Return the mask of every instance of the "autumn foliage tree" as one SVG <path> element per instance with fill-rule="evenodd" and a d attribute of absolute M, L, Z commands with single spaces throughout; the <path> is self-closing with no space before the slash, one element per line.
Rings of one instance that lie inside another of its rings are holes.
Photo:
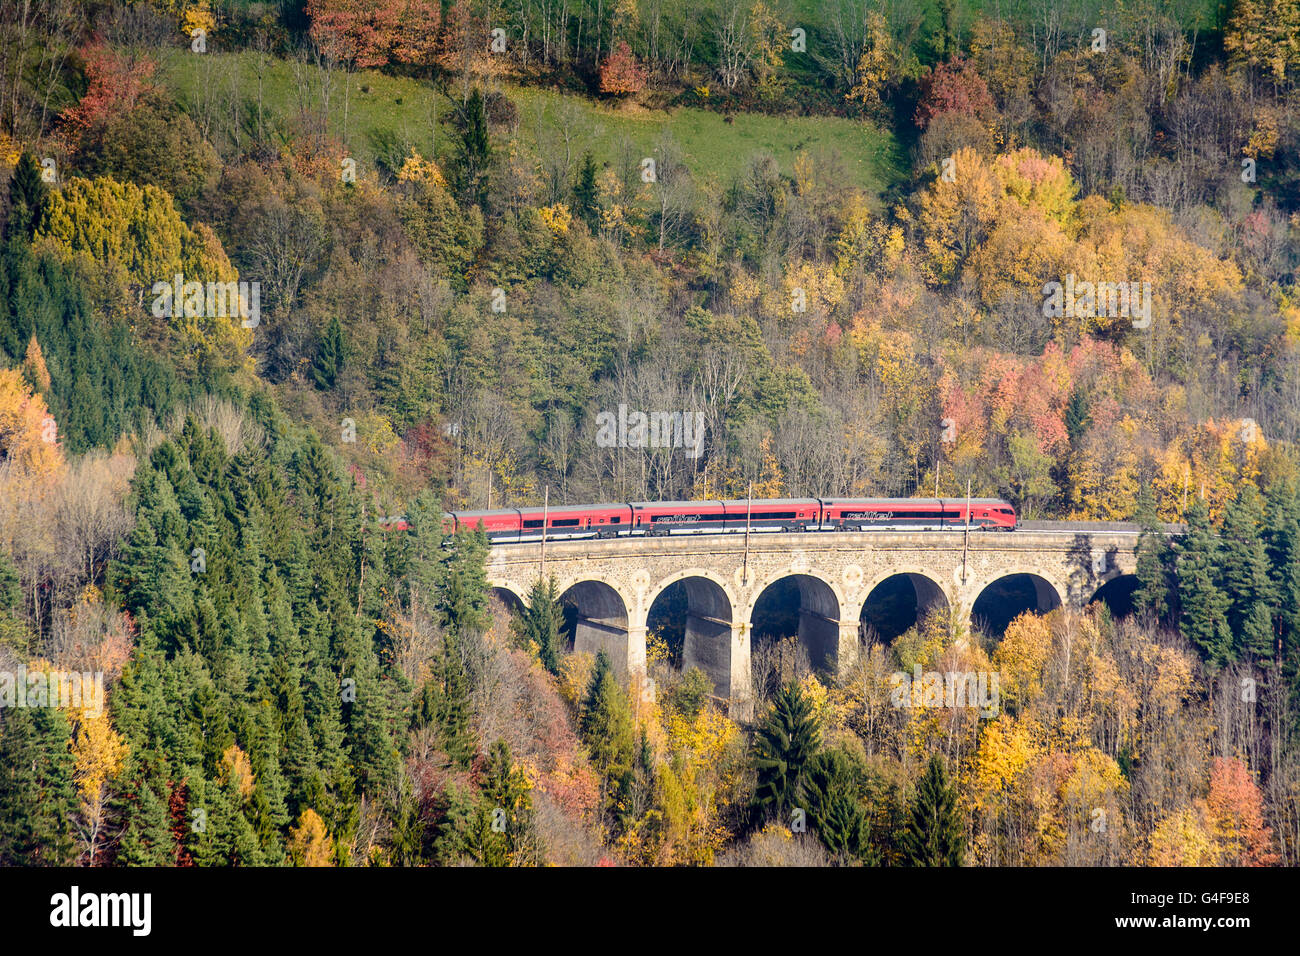
<path fill-rule="evenodd" d="M 937 65 L 921 83 L 921 99 L 915 115 L 916 124 L 924 130 L 936 116 L 950 112 L 973 117 L 986 124 L 990 123 L 996 115 L 996 107 L 985 81 L 969 61 L 958 59 Z"/>
<path fill-rule="evenodd" d="M 62 113 L 60 136 L 69 148 L 78 149 L 85 138 L 92 135 L 114 116 L 131 111 L 146 95 L 155 89 L 151 81 L 156 70 L 156 63 L 148 57 L 134 58 L 116 50 L 100 39 L 79 50 L 88 86 L 86 92 L 77 103 Z"/>
<path fill-rule="evenodd" d="M 0 369 L 0 464 L 7 463 L 21 472 L 47 481 L 62 468 L 62 457 L 57 444 L 57 426 L 40 395 L 34 394 L 19 369 Z"/>
<path fill-rule="evenodd" d="M 646 70 L 639 64 L 626 40 L 620 42 L 600 66 L 599 73 L 599 88 L 602 93 L 618 96 L 624 96 L 636 93 L 645 87 L 647 76 Z"/>
<path fill-rule="evenodd" d="M 1211 832 L 1220 854 L 1219 864 L 1226 866 L 1267 866 L 1276 863 L 1279 857 L 1272 847 L 1272 830 L 1263 823 L 1263 797 L 1246 765 L 1236 758 L 1214 758 L 1211 770 L 1209 792 L 1206 802 Z"/>
<path fill-rule="evenodd" d="M 430 63 L 435 51 L 441 12 L 439 4 L 430 0 L 309 0 L 304 9 L 311 21 L 310 36 L 328 56 L 359 69 L 381 66 L 393 62 L 421 65 Z"/>

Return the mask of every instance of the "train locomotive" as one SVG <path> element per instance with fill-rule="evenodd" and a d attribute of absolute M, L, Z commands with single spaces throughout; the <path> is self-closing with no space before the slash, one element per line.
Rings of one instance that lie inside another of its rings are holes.
<path fill-rule="evenodd" d="M 482 528 L 494 544 L 565 539 L 729 533 L 774 533 L 889 530 L 960 530 L 968 526 L 973 530 L 1014 530 L 1018 523 L 1015 509 L 1001 499 L 951 499 L 877 498 L 869 499 L 776 499 L 614 503 L 450 512 L 446 518 L 447 531 Z"/>

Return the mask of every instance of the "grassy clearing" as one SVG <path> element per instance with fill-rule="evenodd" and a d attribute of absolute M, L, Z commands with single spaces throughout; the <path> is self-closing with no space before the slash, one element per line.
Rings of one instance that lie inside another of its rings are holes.
<path fill-rule="evenodd" d="M 759 152 L 770 152 L 788 174 L 798 151 L 837 156 L 851 181 L 873 196 L 882 193 L 906 173 L 906 161 L 892 134 L 856 120 L 837 117 L 787 117 L 737 113 L 730 124 L 721 114 L 704 109 L 649 110 L 632 105 L 615 106 L 557 91 L 506 85 L 503 89 L 519 109 L 519 138 L 532 149 L 552 140 L 566 124 L 573 132 L 578 151 L 590 149 L 599 162 L 613 162 L 629 150 L 636 156 L 649 156 L 666 131 L 676 141 L 697 179 L 722 188 Z M 364 70 L 352 77 L 344 126 L 344 77 L 337 73 L 330 99 L 330 131 L 344 139 L 359 164 L 372 164 L 383 140 L 390 136 L 444 156 L 447 130 L 434 122 L 448 113 L 452 104 L 426 82 Z M 159 70 L 164 81 L 193 109 L 212 89 L 225 90 L 236 84 L 249 112 L 258 88 L 255 56 L 241 53 L 172 57 Z M 296 112 L 302 95 L 293 64 L 272 60 L 264 76 L 264 104 L 280 128 Z M 308 66 L 303 74 L 314 99 L 318 99 L 322 76 L 318 69 Z"/>

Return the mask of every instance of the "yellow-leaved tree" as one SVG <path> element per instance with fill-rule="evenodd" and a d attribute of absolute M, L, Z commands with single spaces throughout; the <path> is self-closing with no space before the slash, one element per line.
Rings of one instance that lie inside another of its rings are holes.
<path fill-rule="evenodd" d="M 1205 820 L 1204 805 L 1195 807 L 1184 807 L 1166 816 L 1157 826 L 1151 837 L 1149 852 L 1149 863 L 1154 866 L 1210 866 L 1216 863 L 1216 853 Z"/>
<path fill-rule="evenodd" d="M 311 867 L 328 867 L 333 865 L 333 841 L 319 815 L 312 809 L 308 808 L 302 812 L 297 826 L 290 828 L 290 846 L 291 856 L 296 866 Z"/>
<path fill-rule="evenodd" d="M 84 710 L 73 710 L 70 715 L 72 727 L 71 751 L 74 763 L 74 779 L 79 795 L 79 810 L 78 831 L 89 864 L 94 865 L 102 841 L 109 796 L 108 784 L 120 771 L 129 751 L 128 745 L 112 726 L 107 715 L 102 712 L 93 716 Z"/>
<path fill-rule="evenodd" d="M 8 463 L 22 476 L 48 483 L 61 471 L 64 463 L 57 441 L 57 425 L 41 396 L 34 393 L 19 369 L 0 369 L 0 463 Z"/>
<path fill-rule="evenodd" d="M 155 186 L 120 183 L 107 176 L 91 180 L 75 177 L 50 194 L 48 211 L 37 234 L 37 242 L 65 258 L 97 268 L 119 286 L 128 302 L 165 322 L 177 362 L 188 371 L 248 368 L 247 350 L 256 326 L 251 285 L 243 305 L 228 291 L 240 278 L 214 232 L 201 222 L 191 227 L 183 221 L 170 194 Z M 203 291 L 196 296 L 185 290 L 181 302 L 174 301 L 173 288 L 178 275 L 183 283 L 200 283 Z"/>

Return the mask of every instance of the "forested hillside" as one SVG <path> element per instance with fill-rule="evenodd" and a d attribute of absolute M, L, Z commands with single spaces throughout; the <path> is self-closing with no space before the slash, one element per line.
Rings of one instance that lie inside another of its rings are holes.
<path fill-rule="evenodd" d="M 1299 0 L 979 3 L 968 0 L 573 0 L 56 0 L 0 6 L 0 693 L 32 675 L 102 674 L 104 706 L 0 706 L 0 862 L 8 865 L 841 864 L 1296 865 L 1300 852 L 1300 26 Z M 954 612 L 928 614 L 892 641 L 865 627 L 857 663 L 838 676 L 813 667 L 793 638 L 756 647 L 754 713 L 726 706 L 701 670 L 682 672 L 679 636 L 650 634 L 650 696 L 605 657 L 575 652 L 564 596 L 543 580 L 512 614 L 488 588 L 483 534 L 445 534 L 443 511 L 561 503 L 753 497 L 966 496 L 1010 501 L 1022 519 L 1133 521 L 1143 527 L 1131 614 L 1093 606 L 1018 616 L 1001 634 Z M 999 713 L 897 702 L 891 676 L 919 669 L 1000 675 Z M 599 440 L 598 417 L 625 408 L 701 414 L 698 449 Z"/>

